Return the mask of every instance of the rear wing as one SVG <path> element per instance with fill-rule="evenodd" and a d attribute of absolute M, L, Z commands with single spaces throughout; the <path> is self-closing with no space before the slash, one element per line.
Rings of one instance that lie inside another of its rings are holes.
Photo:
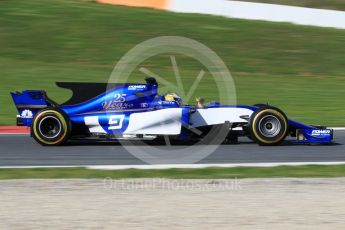
<path fill-rule="evenodd" d="M 36 113 L 40 110 L 48 106 L 49 105 L 53 107 L 55 103 L 51 101 L 50 103 L 48 98 L 47 97 L 45 91 L 37 90 L 25 90 L 27 91 L 19 92 L 11 92 L 11 95 L 19 114 L 17 117 L 17 125 L 20 125 L 31 126 L 32 120 Z"/>

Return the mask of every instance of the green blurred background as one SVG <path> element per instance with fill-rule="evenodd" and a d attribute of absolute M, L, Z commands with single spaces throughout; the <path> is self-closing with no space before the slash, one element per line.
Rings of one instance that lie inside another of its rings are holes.
<path fill-rule="evenodd" d="M 231 19 L 220 17 L 192 14 L 182 14 L 139 8 L 118 7 L 98 4 L 92 1 L 72 0 L 0 0 L 0 125 L 15 125 L 16 110 L 9 95 L 9 91 L 18 91 L 26 89 L 45 89 L 49 96 L 59 102 L 63 102 L 71 96 L 71 92 L 55 87 L 55 81 L 107 82 L 116 63 L 127 51 L 140 42 L 159 36 L 184 36 L 201 42 L 216 52 L 228 66 L 236 82 L 238 104 L 253 104 L 261 102 L 268 102 L 283 109 L 289 117 L 307 123 L 340 126 L 345 126 L 345 30 L 300 26 L 284 23 L 276 23 Z M 200 70 L 200 64 L 185 57 L 176 56 L 185 88 L 189 87 Z M 163 77 L 173 77 L 173 70 L 168 56 L 160 56 L 140 65 Z M 204 79 L 194 96 L 203 96 L 208 100 L 216 100 L 217 90 L 210 80 Z M 142 81 L 144 75 L 136 70 L 129 81 Z"/>

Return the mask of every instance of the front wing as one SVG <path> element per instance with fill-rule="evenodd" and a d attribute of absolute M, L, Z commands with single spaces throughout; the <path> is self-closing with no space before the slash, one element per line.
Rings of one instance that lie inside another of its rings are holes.
<path fill-rule="evenodd" d="M 331 143 L 333 139 L 333 130 L 328 128 L 315 126 L 307 125 L 291 120 L 289 120 L 290 129 L 296 133 L 292 133 L 296 138 L 296 142 L 299 143 Z"/>

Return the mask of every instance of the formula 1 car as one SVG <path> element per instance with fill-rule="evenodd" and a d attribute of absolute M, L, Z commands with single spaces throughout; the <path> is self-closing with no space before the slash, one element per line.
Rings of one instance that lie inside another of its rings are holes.
<path fill-rule="evenodd" d="M 59 87 L 72 90 L 73 95 L 66 103 L 58 104 L 48 97 L 44 90 L 26 90 L 22 92 L 11 92 L 12 97 L 20 115 L 19 120 L 23 125 L 31 127 L 31 136 L 39 143 L 43 145 L 60 145 L 72 139 L 105 139 L 109 140 L 134 139 L 152 140 L 166 136 L 177 138 L 183 141 L 203 139 L 212 128 L 216 126 L 227 124 L 227 137 L 235 140 L 240 136 L 247 136 L 260 145 L 278 145 L 288 136 L 296 137 L 295 141 L 299 143 L 330 143 L 333 138 L 333 130 L 324 127 L 307 125 L 291 120 L 279 109 L 268 105 L 260 104 L 252 106 L 234 105 L 225 105 L 215 102 L 204 105 L 184 105 L 181 98 L 175 93 L 168 93 L 164 95 L 158 95 L 158 82 L 153 78 L 146 78 L 146 84 L 132 84 L 80 83 L 62 82 L 56 83 Z"/>

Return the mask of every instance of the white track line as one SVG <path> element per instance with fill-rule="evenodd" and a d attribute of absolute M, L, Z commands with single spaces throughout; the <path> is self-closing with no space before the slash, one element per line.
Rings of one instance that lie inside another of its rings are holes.
<path fill-rule="evenodd" d="M 70 166 L 54 166 L 48 165 L 50 166 L 0 166 L 0 169 L 32 169 L 45 168 L 49 169 L 58 168 L 89 168 L 86 166 L 80 166 L 76 165 Z"/>
<path fill-rule="evenodd" d="M 223 164 L 173 164 L 151 165 L 83 165 L 61 166 L 4 166 L 0 166 L 0 169 L 22 169 L 45 168 L 84 168 L 96 170 L 114 170 L 135 169 L 141 169 L 145 170 L 150 169 L 174 169 L 172 168 L 181 169 L 198 169 L 214 167 L 223 168 L 246 167 L 265 167 L 288 166 L 294 166 L 317 165 L 345 165 L 345 161 L 341 161 L 337 162 L 288 162 L 266 163 L 245 163 Z"/>
<path fill-rule="evenodd" d="M 120 165 L 106 166 L 108 165 L 102 166 L 87 166 L 88 169 L 110 170 L 133 169 L 173 169 L 171 168 L 184 169 L 186 168 L 191 169 L 198 169 L 214 167 L 224 168 L 245 167 L 265 167 L 288 166 L 294 166 L 317 165 L 340 165 L 345 164 L 345 162 L 285 162 L 279 163 L 245 163 L 223 164 L 178 164 L 156 165 Z"/>

